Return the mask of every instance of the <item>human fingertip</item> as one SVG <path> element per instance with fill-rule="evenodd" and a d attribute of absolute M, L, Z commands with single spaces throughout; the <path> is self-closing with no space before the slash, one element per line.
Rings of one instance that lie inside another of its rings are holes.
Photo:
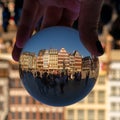
<path fill-rule="evenodd" d="M 12 52 L 12 56 L 13 60 L 15 60 L 17 63 L 19 61 L 20 55 L 22 50 L 23 49 L 16 46 L 18 45 L 15 44 Z"/>
<path fill-rule="evenodd" d="M 97 54 L 99 56 L 103 55 L 104 54 L 104 50 L 99 40 L 96 41 Z"/>
<path fill-rule="evenodd" d="M 16 47 L 20 48 L 24 48 L 23 47 L 25 43 L 25 41 L 20 40 L 16 40 Z"/>

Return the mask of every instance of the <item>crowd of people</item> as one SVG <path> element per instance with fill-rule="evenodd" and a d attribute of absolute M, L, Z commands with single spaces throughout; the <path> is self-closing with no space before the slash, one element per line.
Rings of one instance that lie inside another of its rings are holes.
<path fill-rule="evenodd" d="M 61 72 L 59 71 L 55 72 L 57 73 L 49 73 L 46 71 L 42 73 L 38 71 L 37 70 L 36 74 L 32 73 L 32 71 L 27 71 L 23 70 L 23 72 L 20 68 L 20 74 L 22 81 L 30 82 L 31 81 L 35 81 L 36 83 L 39 87 L 41 94 L 47 94 L 49 90 L 49 89 L 53 89 L 54 93 L 56 92 L 56 88 L 58 88 L 59 86 L 60 92 L 62 95 L 64 92 L 64 88 L 68 83 L 69 85 L 69 81 L 80 82 L 83 80 L 85 81 L 85 84 L 86 86 L 89 80 L 90 79 L 94 79 L 96 78 L 91 78 L 90 75 L 90 71 L 86 72 L 85 71 L 86 75 L 85 78 L 82 78 L 82 73 L 80 72 L 81 71 L 72 73 L 65 71 L 66 72 L 62 71 Z"/>

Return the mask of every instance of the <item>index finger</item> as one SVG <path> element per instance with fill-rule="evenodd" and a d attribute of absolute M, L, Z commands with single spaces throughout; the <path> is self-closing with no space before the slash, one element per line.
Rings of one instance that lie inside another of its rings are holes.
<path fill-rule="evenodd" d="M 38 20 L 42 16 L 42 12 L 43 8 L 42 10 L 43 7 L 41 7 L 43 6 L 39 7 L 40 5 L 36 2 L 37 0 L 34 1 L 30 0 L 25 0 L 24 2 L 22 14 L 20 19 L 20 23 L 18 27 L 16 39 L 16 43 L 15 44 L 12 52 L 12 56 L 15 61 L 19 61 L 19 59 L 22 49 L 24 45 L 27 41 L 31 35 Z"/>
<path fill-rule="evenodd" d="M 42 10 L 39 10 L 39 13 L 39 18 L 42 17 L 43 11 L 43 6 L 40 5 L 37 0 L 25 0 L 24 2 L 22 14 L 20 19 L 20 23 L 18 29 L 16 39 L 16 44 L 19 48 L 23 48 L 23 47 L 25 43 L 31 35 L 36 24 L 36 14 L 38 14 L 37 12 L 38 12 L 37 10 L 40 9 Z"/>

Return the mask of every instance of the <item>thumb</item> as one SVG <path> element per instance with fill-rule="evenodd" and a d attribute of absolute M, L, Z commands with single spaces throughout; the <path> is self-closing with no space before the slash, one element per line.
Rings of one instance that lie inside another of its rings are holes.
<path fill-rule="evenodd" d="M 104 52 L 101 44 L 98 39 L 97 29 L 99 17 L 100 13 L 103 0 L 82 0 L 80 3 L 80 13 L 78 23 L 78 27 L 80 34 L 81 41 L 82 41 L 85 47 L 89 50 L 91 54 L 95 56 L 99 56 L 103 54 Z"/>

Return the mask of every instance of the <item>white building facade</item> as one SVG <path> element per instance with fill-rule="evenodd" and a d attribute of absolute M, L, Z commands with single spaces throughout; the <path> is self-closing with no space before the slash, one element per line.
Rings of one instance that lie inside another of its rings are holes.
<path fill-rule="evenodd" d="M 111 59 L 109 71 L 109 77 L 108 92 L 108 120 L 120 120 L 120 58 L 119 53 L 120 51 L 118 50 L 113 50 L 111 53 Z"/>

